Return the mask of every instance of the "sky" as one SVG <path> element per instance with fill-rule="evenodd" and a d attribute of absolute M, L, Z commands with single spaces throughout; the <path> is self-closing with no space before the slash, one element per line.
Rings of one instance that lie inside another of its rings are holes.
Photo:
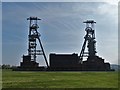
<path fill-rule="evenodd" d="M 95 29 L 96 41 L 97 41 L 96 46 L 97 55 L 105 59 L 105 62 L 109 62 L 112 64 L 117 64 L 118 62 L 118 7 L 116 3 L 94 2 L 3 2 L 2 5 L 2 63 L 5 64 L 16 65 L 20 65 L 20 61 L 22 61 L 22 54 L 27 55 L 28 37 L 27 39 L 28 33 L 28 29 L 29 23 L 26 19 L 31 16 L 36 16 L 42 19 L 42 20 L 38 22 L 39 27 L 41 27 L 37 30 L 39 31 L 41 35 L 41 40 L 47 57 L 48 63 L 49 61 L 49 54 L 52 53 L 59 53 L 70 54 L 75 53 L 79 54 L 81 50 L 84 39 L 85 33 L 85 24 L 83 24 L 83 21 L 87 20 L 91 20 L 91 19 L 96 21 Z M 39 56 L 37 60 L 40 64 L 41 65 L 46 65 L 42 56 Z"/>
<path fill-rule="evenodd" d="M 0 65 L 2 62 L 2 9 L 0 9 Z M 0 8 L 2 8 L 2 4 L 0 2 Z"/>

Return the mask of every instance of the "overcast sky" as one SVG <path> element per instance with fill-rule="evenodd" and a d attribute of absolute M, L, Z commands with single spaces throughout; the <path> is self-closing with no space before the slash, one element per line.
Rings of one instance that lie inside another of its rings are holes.
<path fill-rule="evenodd" d="M 96 2 L 44 2 L 15 2 L 17 3 L 13 2 L 7 3 L 9 2 L 3 2 L 2 5 L 2 32 L 3 58 L 2 60 L 4 64 L 19 65 L 23 55 L 27 54 L 28 43 L 27 39 L 29 22 L 27 20 L 28 17 L 32 16 L 36 16 L 42 19 L 42 20 L 37 23 L 41 27 L 37 30 L 40 32 L 41 36 L 42 43 L 48 60 L 49 62 L 49 54 L 52 53 L 70 53 L 68 54 L 77 53 L 79 54 L 84 40 L 85 30 L 85 24 L 83 24 L 83 21 L 90 19 L 94 20 L 97 22 L 95 26 L 96 40 L 97 41 L 96 45 L 97 55 L 105 59 L 105 62 L 109 62 L 112 64 L 117 64 L 118 62 L 118 15 L 117 8 L 118 10 L 117 4 Z M 44 66 L 44 62 L 43 58 L 38 58 L 37 62 L 41 63 L 39 64 Z"/>

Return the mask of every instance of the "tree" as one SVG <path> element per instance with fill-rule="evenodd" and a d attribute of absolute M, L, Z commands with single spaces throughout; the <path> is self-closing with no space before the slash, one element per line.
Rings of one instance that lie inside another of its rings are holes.
<path fill-rule="evenodd" d="M 8 64 L 3 64 L 2 67 L 2 69 L 11 69 L 11 66 Z"/>

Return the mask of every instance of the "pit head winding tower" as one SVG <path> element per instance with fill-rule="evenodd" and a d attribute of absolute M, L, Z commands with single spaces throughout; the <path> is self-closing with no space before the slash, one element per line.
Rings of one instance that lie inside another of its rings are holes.
<path fill-rule="evenodd" d="M 80 57 L 79 55 L 80 59 L 80 62 L 82 62 L 84 56 L 85 57 L 94 58 L 95 57 L 97 52 L 96 51 L 95 43 L 96 44 L 95 38 L 95 34 L 94 25 L 96 22 L 92 20 L 88 20 L 82 23 L 86 23 L 86 29 L 85 27 L 86 34 L 84 38 L 85 39 L 83 44 L 82 49 L 80 53 Z M 86 44 L 88 48 L 88 52 L 85 52 Z"/>
<path fill-rule="evenodd" d="M 26 19 L 30 21 L 29 25 L 29 29 L 28 42 L 28 55 L 26 55 L 24 56 L 23 54 L 23 62 L 21 62 L 21 68 L 26 69 L 24 70 L 28 69 L 31 70 L 35 69 L 39 67 L 39 63 L 36 62 L 37 55 L 43 55 L 44 57 L 45 62 L 47 66 L 48 67 L 49 67 L 48 64 L 46 56 L 40 39 L 40 34 L 37 29 L 39 28 L 38 23 L 37 25 L 38 20 L 42 20 L 37 17 L 30 17 Z M 38 47 L 40 47 L 39 51 L 37 48 L 37 45 L 41 45 Z M 38 39 L 38 44 L 37 42 Z"/>

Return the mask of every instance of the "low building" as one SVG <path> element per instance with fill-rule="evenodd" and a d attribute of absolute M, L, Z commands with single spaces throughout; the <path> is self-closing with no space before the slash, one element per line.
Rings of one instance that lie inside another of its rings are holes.
<path fill-rule="evenodd" d="M 81 68 L 81 64 L 77 63 L 79 62 L 78 54 L 50 54 L 50 58 L 49 56 L 50 60 L 50 70 L 63 70 L 61 71 L 67 70 L 71 70 L 69 71 L 76 70 L 80 70 Z"/>
<path fill-rule="evenodd" d="M 92 57 L 94 58 L 88 57 L 86 61 L 84 61 L 81 63 L 79 63 L 79 59 L 80 61 L 78 54 L 50 54 L 49 61 L 50 59 L 50 67 L 49 69 L 53 71 L 111 71 L 110 65 L 109 63 L 105 63 L 104 61 L 105 60 L 97 56 Z"/>

